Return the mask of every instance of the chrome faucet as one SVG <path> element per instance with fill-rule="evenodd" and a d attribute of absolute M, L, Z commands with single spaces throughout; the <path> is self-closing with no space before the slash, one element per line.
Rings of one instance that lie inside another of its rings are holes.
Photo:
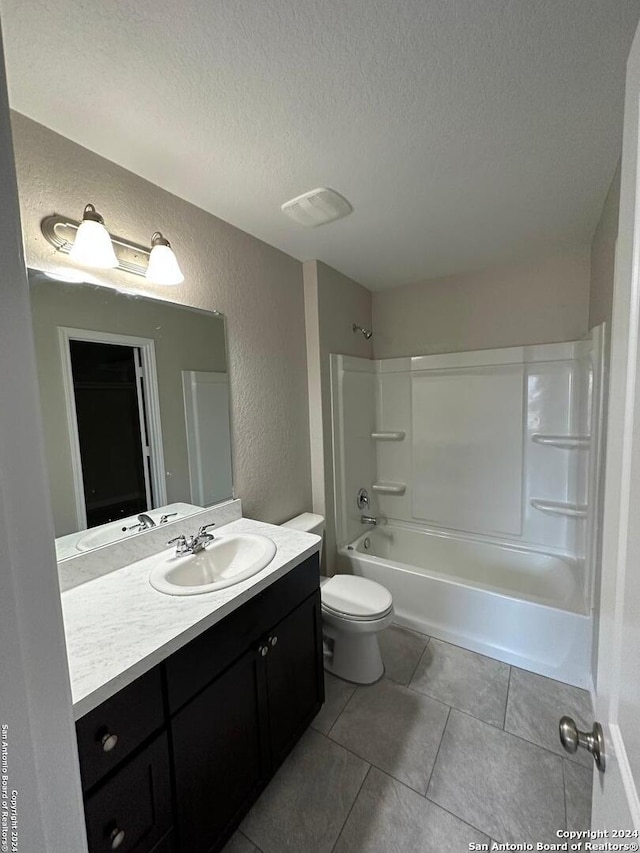
<path fill-rule="evenodd" d="M 214 540 L 214 535 L 207 532 L 210 528 L 214 527 L 216 523 L 211 523 L 201 527 L 196 535 L 188 537 L 182 534 L 168 541 L 168 545 L 176 543 L 176 556 L 187 554 L 196 554 L 204 550 L 209 543 Z"/>
<path fill-rule="evenodd" d="M 374 526 L 378 525 L 378 519 L 375 517 L 364 515 L 362 515 L 360 520 L 362 524 Z"/>
<path fill-rule="evenodd" d="M 153 528 L 157 525 L 152 518 L 146 513 L 142 513 L 137 516 L 139 522 L 129 527 L 123 527 L 121 532 L 128 532 L 126 531 L 137 529 L 139 532 L 145 530 Z"/>

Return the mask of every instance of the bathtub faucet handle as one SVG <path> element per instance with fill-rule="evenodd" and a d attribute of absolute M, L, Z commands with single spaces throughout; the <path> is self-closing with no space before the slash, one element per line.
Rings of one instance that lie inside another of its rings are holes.
<path fill-rule="evenodd" d="M 359 510 L 363 510 L 368 509 L 370 504 L 368 492 L 365 488 L 360 488 L 357 493 L 356 498 L 356 504 Z"/>
<path fill-rule="evenodd" d="M 361 523 L 367 525 L 376 526 L 378 523 L 378 519 L 375 517 L 365 515 L 361 515 Z"/>

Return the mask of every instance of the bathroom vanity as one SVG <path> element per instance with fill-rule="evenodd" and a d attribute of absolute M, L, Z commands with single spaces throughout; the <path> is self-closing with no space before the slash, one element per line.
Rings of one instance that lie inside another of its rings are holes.
<path fill-rule="evenodd" d="M 322 705 L 324 693 L 319 581 L 319 536 L 241 518 L 240 501 L 233 498 L 229 381 L 230 377 L 224 316 L 92 284 L 55 282 L 33 269 L 29 274 L 47 459 L 59 561 L 58 570 L 90 853 L 213 853 L 222 847 Z M 213 523 L 215 540 L 197 551 L 185 546 L 200 537 L 204 542 Z M 204 592 L 202 576 L 211 570 L 213 582 Z M 117 408 L 111 384 L 119 376 Z M 177 541 L 180 561 L 166 544 Z"/>
<path fill-rule="evenodd" d="M 242 519 L 223 528 L 271 532 L 279 547 L 273 562 L 254 578 L 219 592 L 185 598 L 162 595 L 147 583 L 152 557 L 63 594 L 74 702 L 89 849 L 93 853 L 116 850 L 133 853 L 206 853 L 220 850 L 322 705 L 324 698 L 318 545 L 317 538 Z M 100 671 L 99 660 L 105 649 L 95 648 L 95 670 L 86 659 L 92 655 L 85 631 L 98 631 L 76 621 L 84 601 L 101 599 L 106 612 L 106 630 L 116 647 L 127 629 L 144 657 L 113 677 L 117 669 L 114 656 L 107 653 Z M 114 598 L 120 585 L 123 608 L 131 598 L 132 584 L 139 583 L 137 600 L 118 626 Z M 124 626 L 139 613 L 141 624 Z"/>

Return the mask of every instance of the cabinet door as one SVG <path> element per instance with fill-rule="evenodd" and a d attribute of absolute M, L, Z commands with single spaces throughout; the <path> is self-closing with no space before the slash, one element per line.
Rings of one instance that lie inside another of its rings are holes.
<path fill-rule="evenodd" d="M 273 769 L 279 765 L 297 741 L 322 705 L 324 694 L 320 595 L 319 591 L 299 606 L 276 626 L 269 634 L 267 639 L 268 653 L 266 657 L 269 725 L 269 731 Z"/>
<path fill-rule="evenodd" d="M 190 853 L 204 853 L 217 848 L 231 825 L 236 823 L 256 798 L 265 777 L 266 768 L 265 741 L 261 727 L 264 716 L 264 670 L 258 650 L 251 650 L 239 659 L 181 710 L 172 720 L 172 731 L 180 850 Z"/>
<path fill-rule="evenodd" d="M 155 740 L 138 755 L 125 764 L 110 780 L 97 789 L 85 802 L 85 812 L 89 853 L 109 853 L 117 848 L 121 853 L 149 853 L 171 828 L 171 796 L 167 737 L 163 734 Z"/>

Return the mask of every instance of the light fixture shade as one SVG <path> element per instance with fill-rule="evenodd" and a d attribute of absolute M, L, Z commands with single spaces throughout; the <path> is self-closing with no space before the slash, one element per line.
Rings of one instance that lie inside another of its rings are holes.
<path fill-rule="evenodd" d="M 69 254 L 74 261 L 85 266 L 89 266 L 104 269 L 114 268 L 118 266 L 118 260 L 114 250 L 110 235 L 105 226 L 101 216 L 96 212 L 93 205 L 89 204 L 85 207 L 83 219 L 78 228 L 74 242 Z"/>
<path fill-rule="evenodd" d="M 152 238 L 152 247 L 146 273 L 147 280 L 151 283 L 159 285 L 176 285 L 184 282 L 184 277 L 181 271 L 176 257 L 169 243 L 160 232 L 155 232 Z"/>

